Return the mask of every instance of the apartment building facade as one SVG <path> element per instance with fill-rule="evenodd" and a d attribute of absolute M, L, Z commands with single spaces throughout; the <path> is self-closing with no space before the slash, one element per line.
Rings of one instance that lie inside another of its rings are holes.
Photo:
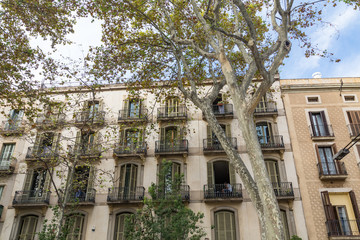
<path fill-rule="evenodd" d="M 190 103 L 183 100 L 178 93 L 163 99 L 143 89 L 136 97 L 130 96 L 123 85 L 108 85 L 95 92 L 77 88 L 61 88 L 54 97 L 59 102 L 59 106 L 43 106 L 44 110 L 31 125 L 20 110 L 7 109 L 9 116 L 3 116 L 3 124 L 0 130 L 1 158 L 0 166 L 4 166 L 6 174 L 1 175 L 0 182 L 3 192 L 0 202 L 4 207 L 1 219 L 1 239 L 37 239 L 36 232 L 40 232 L 44 219 L 52 218 L 52 212 L 49 207 L 57 204 L 57 196 L 53 184 L 60 186 L 66 178 L 67 170 L 66 166 L 57 164 L 58 159 L 66 159 L 70 162 L 77 160 L 80 164 L 75 170 L 75 182 L 82 183 L 72 187 L 68 198 L 78 201 L 76 208 L 77 215 L 73 215 L 74 224 L 68 239 L 124 239 L 123 230 L 125 216 L 133 213 L 140 207 L 150 185 L 159 181 L 157 175 L 163 158 L 172 162 L 171 173 L 167 177 L 171 179 L 177 173 L 184 174 L 184 181 L 181 187 L 181 196 L 189 208 L 196 212 L 201 212 L 205 215 L 203 225 L 207 235 L 204 239 L 219 240 L 260 239 L 260 229 L 255 209 L 242 186 L 240 178 L 235 172 L 220 144 L 208 125 L 201 112 Z M 293 235 L 299 235 L 304 240 L 308 238 L 296 171 L 284 109 L 280 95 L 278 81 L 273 86 L 277 91 L 273 94 L 263 98 L 255 112 L 255 120 L 257 124 L 257 132 L 268 170 L 279 204 L 285 227 L 285 233 L 287 240 Z M 250 168 L 250 164 L 231 101 L 220 94 L 213 106 L 214 112 L 230 141 Z M 53 171 L 46 171 L 42 162 L 48 162 Z M 224 191 L 230 183 L 232 191 Z M 69 92 L 72 97 L 63 95 Z"/>
<path fill-rule="evenodd" d="M 309 239 L 323 240 L 328 239 L 360 239 L 359 226 L 359 211 L 358 207 L 360 196 L 359 182 L 360 178 L 359 163 L 360 145 L 356 144 L 342 160 L 334 160 L 333 158 L 336 153 L 354 139 L 359 133 L 360 120 L 359 116 L 360 112 L 359 94 L 360 86 L 360 78 L 316 78 L 312 79 L 292 79 L 280 80 L 281 93 L 289 126 L 290 137 L 296 165 Z"/>

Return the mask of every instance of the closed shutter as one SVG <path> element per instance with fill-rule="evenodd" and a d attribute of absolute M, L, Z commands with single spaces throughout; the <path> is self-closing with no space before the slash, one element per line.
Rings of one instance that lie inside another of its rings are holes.
<path fill-rule="evenodd" d="M 358 205 L 356 200 L 355 193 L 352 191 L 350 191 L 349 194 L 351 201 L 354 213 L 356 220 L 359 220 L 360 219 L 360 215 Z"/>
<path fill-rule="evenodd" d="M 131 196 L 129 196 L 133 199 L 135 199 L 136 193 L 137 182 L 137 178 L 138 166 L 134 164 L 131 165 L 130 183 L 130 192 Z"/>
<path fill-rule="evenodd" d="M 215 239 L 218 240 L 235 240 L 236 238 L 236 231 L 235 224 L 234 213 L 227 211 L 222 211 L 220 212 L 216 212 L 215 215 Z"/>
<path fill-rule="evenodd" d="M 41 133 L 37 133 L 35 140 L 33 149 L 32 150 L 32 154 L 35 155 L 40 154 L 42 149 L 40 149 L 40 145 L 43 140 L 44 140 L 45 136 L 45 134 Z"/>
<path fill-rule="evenodd" d="M 230 124 L 226 124 L 225 127 L 225 133 L 227 138 L 231 138 L 231 128 Z"/>
<path fill-rule="evenodd" d="M 5 164 L 9 163 L 11 160 L 12 155 L 15 147 L 15 144 L 3 144 L 1 155 L 1 160 L 0 158 L 1 163 L 0 163 L 2 167 Z"/>
<path fill-rule="evenodd" d="M 322 162 L 319 151 L 319 148 L 317 144 L 315 144 L 315 148 L 318 161 L 319 166 L 319 170 L 322 176 L 324 173 L 324 168 L 327 169 L 327 166 L 322 167 L 324 166 L 322 166 Z"/>
<path fill-rule="evenodd" d="M 121 146 L 126 145 L 126 130 L 122 128 L 121 130 L 120 128 L 119 137 L 119 141 Z"/>
<path fill-rule="evenodd" d="M 125 240 L 125 235 L 124 237 L 125 231 L 125 227 L 126 217 L 127 217 L 131 214 L 129 213 L 121 213 L 116 216 L 115 227 L 114 240 Z"/>
<path fill-rule="evenodd" d="M 178 176 L 180 176 L 181 170 L 181 165 L 178 163 L 172 163 L 172 178 L 173 182 L 175 179 L 176 174 Z"/>
<path fill-rule="evenodd" d="M 230 183 L 231 185 L 236 184 L 236 180 L 235 171 L 233 164 L 229 162 L 229 171 Z"/>
<path fill-rule="evenodd" d="M 95 197 L 93 189 L 94 188 L 95 180 L 96 170 L 94 166 L 90 166 L 92 167 L 89 167 L 89 176 L 87 182 L 86 199 L 87 201 L 91 201 Z"/>
<path fill-rule="evenodd" d="M 17 238 L 15 239 L 24 240 L 32 240 L 35 238 L 37 222 L 38 222 L 38 218 L 39 217 L 30 215 L 31 216 L 25 216 L 21 218 L 20 225 L 19 233 Z"/>
<path fill-rule="evenodd" d="M 208 184 L 211 185 L 215 184 L 215 180 L 214 173 L 213 164 L 212 162 L 208 162 L 207 165 L 207 174 Z"/>
<path fill-rule="evenodd" d="M 116 165 L 115 168 L 114 174 L 113 185 L 115 187 L 119 187 L 120 177 L 120 166 Z"/>
<path fill-rule="evenodd" d="M 52 153 L 55 157 L 57 155 L 59 147 L 60 137 L 60 133 L 55 133 L 53 137 L 52 144 Z"/>
<path fill-rule="evenodd" d="M 81 131 L 78 131 L 76 134 L 75 143 L 73 155 L 74 154 L 75 156 L 82 147 L 81 145 L 84 144 L 86 144 L 81 141 L 82 140 L 82 136 Z"/>
<path fill-rule="evenodd" d="M 123 109 L 122 118 L 126 118 L 125 119 L 129 117 L 129 100 L 127 99 L 126 98 L 123 102 Z"/>
<path fill-rule="evenodd" d="M 30 190 L 34 172 L 34 169 L 28 169 L 25 177 L 24 185 L 23 189 L 24 191 L 28 191 Z"/>

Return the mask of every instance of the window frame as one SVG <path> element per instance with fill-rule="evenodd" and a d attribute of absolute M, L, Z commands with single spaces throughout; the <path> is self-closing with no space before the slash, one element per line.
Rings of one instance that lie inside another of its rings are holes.
<path fill-rule="evenodd" d="M 230 207 L 224 206 L 226 207 L 217 207 L 210 210 L 210 216 L 211 226 L 215 226 L 215 212 L 226 211 L 232 212 L 234 214 L 235 230 L 235 238 L 236 240 L 240 240 L 240 225 L 239 218 L 238 209 Z M 215 228 L 212 228 L 211 231 L 211 239 L 216 239 Z"/>

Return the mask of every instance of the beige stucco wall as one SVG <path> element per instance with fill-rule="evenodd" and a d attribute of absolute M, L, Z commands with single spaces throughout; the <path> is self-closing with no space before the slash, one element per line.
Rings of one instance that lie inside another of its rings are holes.
<path fill-rule="evenodd" d="M 360 78 L 342 78 L 343 84 L 341 94 L 340 91 L 340 78 L 334 79 L 296 79 L 280 80 L 282 96 L 286 112 L 293 151 L 303 203 L 307 229 L 308 229 L 309 239 L 314 239 L 323 240 L 328 239 L 325 221 L 325 215 L 320 193 L 322 191 L 348 192 L 353 189 L 358 200 L 360 199 L 360 191 L 359 187 L 360 173 L 358 166 L 358 153 L 355 148 L 351 149 L 351 153 L 343 159 L 348 173 L 346 180 L 320 181 L 317 165 L 318 161 L 315 149 L 315 144 L 326 146 L 335 143 L 338 151 L 351 141 L 347 125 L 346 109 L 359 109 L 360 105 L 358 101 L 354 102 L 344 102 L 343 95 L 353 94 L 359 97 L 360 82 Z M 329 139 L 321 141 L 312 141 L 310 134 L 310 129 L 309 111 L 321 111 L 325 111 L 327 116 L 328 124 L 331 124 L 335 135 L 335 139 Z M 320 103 L 306 103 L 306 96 L 320 96 Z"/>

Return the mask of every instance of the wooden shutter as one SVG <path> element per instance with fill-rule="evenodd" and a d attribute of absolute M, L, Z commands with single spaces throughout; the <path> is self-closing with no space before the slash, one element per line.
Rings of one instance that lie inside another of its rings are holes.
<path fill-rule="evenodd" d="M 120 177 L 120 166 L 118 165 L 115 166 L 114 176 L 113 183 L 113 187 L 119 187 Z"/>
<path fill-rule="evenodd" d="M 324 191 L 320 193 L 322 194 L 321 195 L 323 203 L 325 214 L 326 219 L 329 221 L 335 220 L 336 218 L 336 214 L 332 205 L 330 199 L 328 191 Z M 330 223 L 329 227 L 331 225 Z"/>
<path fill-rule="evenodd" d="M 19 110 L 19 112 L 16 120 L 19 120 L 19 124 L 22 119 L 24 114 L 24 110 Z"/>
<path fill-rule="evenodd" d="M 160 128 L 160 141 L 163 142 L 164 142 L 166 137 L 165 138 L 166 132 L 166 131 L 164 127 L 162 128 Z"/>
<path fill-rule="evenodd" d="M 52 154 L 57 154 L 59 147 L 60 137 L 60 133 L 54 133 L 54 135 L 52 141 Z"/>
<path fill-rule="evenodd" d="M 236 179 L 235 170 L 232 163 L 229 162 L 229 175 L 230 183 L 231 185 L 236 184 Z"/>
<path fill-rule="evenodd" d="M 214 173 L 213 164 L 212 162 L 208 162 L 207 165 L 207 174 L 208 184 L 210 185 L 215 184 L 215 180 Z"/>
<path fill-rule="evenodd" d="M 126 145 L 126 129 L 122 129 L 124 128 L 120 129 L 119 136 L 119 141 L 120 145 Z"/>
<path fill-rule="evenodd" d="M 354 124 L 359 124 L 360 122 L 360 111 L 348 111 L 347 113 L 349 121 L 349 123 Z"/>
<path fill-rule="evenodd" d="M 124 118 L 128 118 L 129 116 L 129 100 L 127 99 L 126 98 L 123 102 L 123 111 L 122 115 L 123 113 L 122 117 Z"/>
<path fill-rule="evenodd" d="M 279 175 L 278 169 L 278 165 L 276 161 L 266 160 L 268 161 L 265 161 L 266 166 L 268 173 L 270 181 L 274 184 L 279 183 L 280 178 Z"/>
<path fill-rule="evenodd" d="M 225 131 L 226 137 L 231 138 L 231 128 L 230 124 L 226 124 L 225 127 Z"/>
<path fill-rule="evenodd" d="M 120 213 L 122 214 L 118 214 L 116 217 L 115 227 L 114 240 L 125 240 L 125 235 L 124 237 L 125 231 L 125 223 L 126 217 L 127 217 L 131 214 L 129 213 Z"/>
<path fill-rule="evenodd" d="M 49 191 L 50 189 L 50 185 L 51 177 L 50 175 L 52 174 L 52 170 L 50 169 L 47 170 L 43 169 L 42 172 L 42 174 L 46 174 L 45 175 L 44 190 L 43 188 L 44 191 Z"/>
<path fill-rule="evenodd" d="M 326 136 L 330 135 L 329 130 L 326 119 L 325 112 L 323 111 L 321 111 L 320 114 L 322 121 L 321 125 L 322 123 L 324 126 L 325 134 Z"/>
<path fill-rule="evenodd" d="M 172 180 L 174 181 L 176 174 L 179 176 L 180 176 L 181 170 L 181 165 L 178 163 L 174 163 L 173 161 L 172 166 Z"/>
<path fill-rule="evenodd" d="M 96 176 L 95 170 L 96 170 L 94 166 L 90 166 L 92 167 L 89 167 L 89 177 L 87 183 L 86 199 L 89 200 L 94 196 L 92 196 L 93 192 L 94 185 L 95 179 L 95 174 Z"/>
<path fill-rule="evenodd" d="M 35 140 L 34 145 L 32 152 L 34 154 L 35 154 L 39 153 L 41 141 L 43 140 L 44 136 L 44 134 L 42 133 L 37 133 Z"/>
<path fill-rule="evenodd" d="M 16 120 L 14 119 L 13 119 L 15 110 L 13 109 L 11 109 L 9 113 L 9 119 Z"/>
<path fill-rule="evenodd" d="M 350 191 L 349 194 L 351 201 L 354 213 L 356 220 L 359 220 L 360 219 L 360 215 L 358 205 L 356 200 L 355 193 L 352 191 Z"/>
<path fill-rule="evenodd" d="M 78 131 L 76 134 L 75 143 L 74 150 L 74 154 L 77 154 L 78 150 L 79 149 L 81 148 L 81 144 L 85 144 L 86 143 L 82 143 L 81 139 L 82 140 L 81 136 L 82 138 L 82 134 L 81 131 Z"/>
<path fill-rule="evenodd" d="M 23 189 L 24 191 L 28 191 L 30 190 L 34 172 L 34 169 L 28 169 L 25 177 L 24 185 Z"/>
<path fill-rule="evenodd" d="M 319 166 L 319 170 L 321 174 L 324 174 L 323 169 L 323 168 L 320 156 L 319 149 L 318 145 L 316 143 L 315 145 L 315 149 L 318 161 Z"/>
<path fill-rule="evenodd" d="M 125 164 L 120 167 L 119 176 L 119 187 L 123 188 L 125 184 L 126 168 L 126 164 Z"/>
<path fill-rule="evenodd" d="M 215 215 L 215 239 L 222 240 L 235 240 L 236 238 L 236 229 L 235 224 L 234 213 L 232 212 L 226 211 L 222 211 L 220 212 L 216 212 Z"/>

